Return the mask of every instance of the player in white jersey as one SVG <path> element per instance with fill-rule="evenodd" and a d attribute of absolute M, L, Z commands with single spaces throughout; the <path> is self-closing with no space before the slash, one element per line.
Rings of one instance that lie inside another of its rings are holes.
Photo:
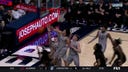
<path fill-rule="evenodd" d="M 79 60 L 79 53 L 81 53 L 80 43 L 79 45 L 78 40 L 78 35 L 74 34 L 76 35 L 73 35 L 72 39 L 71 37 L 70 47 L 69 54 L 67 58 L 67 62 L 66 66 L 69 66 L 74 60 L 74 64 L 77 66 L 79 66 L 80 61 Z"/>
<path fill-rule="evenodd" d="M 100 31 L 98 31 L 96 36 L 90 41 L 87 43 L 90 43 L 96 39 L 97 37 L 98 39 L 98 43 L 102 45 L 102 52 L 104 53 L 106 49 L 107 43 L 107 39 L 108 37 L 111 41 L 112 42 L 113 41 L 111 36 L 107 31 L 106 32 L 107 28 L 106 26 L 102 26 Z"/>

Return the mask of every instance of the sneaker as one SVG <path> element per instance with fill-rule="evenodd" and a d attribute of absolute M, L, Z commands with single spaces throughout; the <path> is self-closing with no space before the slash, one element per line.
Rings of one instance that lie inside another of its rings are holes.
<path fill-rule="evenodd" d="M 128 30 L 124 29 L 126 30 L 123 30 L 123 32 L 128 32 Z"/>
<path fill-rule="evenodd" d="M 124 25 L 121 25 L 121 29 L 125 28 L 124 27 Z"/>
<path fill-rule="evenodd" d="M 115 28 L 111 29 L 114 31 L 117 31 L 117 29 Z"/>
<path fill-rule="evenodd" d="M 111 30 L 110 26 L 107 30 L 111 31 L 109 30 Z"/>
<path fill-rule="evenodd" d="M 124 29 L 120 29 L 120 31 L 124 31 Z"/>
<path fill-rule="evenodd" d="M 127 32 L 125 29 L 123 32 Z"/>

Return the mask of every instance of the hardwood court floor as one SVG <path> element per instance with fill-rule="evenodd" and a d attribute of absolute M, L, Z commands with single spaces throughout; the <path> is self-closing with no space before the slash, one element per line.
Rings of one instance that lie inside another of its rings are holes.
<path fill-rule="evenodd" d="M 80 55 L 79 53 L 80 59 L 80 66 L 93 66 L 94 61 L 95 63 L 95 58 L 93 54 L 94 50 L 93 51 L 93 47 L 98 41 L 98 39 L 97 39 L 91 43 L 89 45 L 88 43 L 96 34 L 98 30 L 96 30 L 94 31 L 88 35 L 84 37 L 84 38 L 79 41 L 81 47 L 81 51 L 82 51 Z M 124 52 L 127 58 L 128 56 L 128 34 L 124 33 L 113 32 L 107 31 L 111 34 L 112 38 L 116 39 L 114 38 L 121 38 L 123 40 L 121 45 Z M 105 57 L 108 58 L 107 64 L 109 62 L 112 57 L 113 53 L 112 45 L 109 39 L 108 38 L 107 44 L 107 48 L 105 52 Z M 127 61 L 122 65 L 124 66 L 128 66 L 128 61 Z M 74 66 L 73 62 L 71 65 L 72 66 Z M 110 66 L 112 65 L 107 65 Z"/>

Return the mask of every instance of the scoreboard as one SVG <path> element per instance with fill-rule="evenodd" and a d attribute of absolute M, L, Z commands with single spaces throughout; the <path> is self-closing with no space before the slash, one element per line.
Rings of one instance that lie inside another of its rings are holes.
<path fill-rule="evenodd" d="M 1 70 L 0 71 L 5 72 L 128 72 L 128 68 L 124 67 L 58 67 L 53 66 L 49 67 L 7 67 L 9 68 L 5 67 L 0 68 Z"/>

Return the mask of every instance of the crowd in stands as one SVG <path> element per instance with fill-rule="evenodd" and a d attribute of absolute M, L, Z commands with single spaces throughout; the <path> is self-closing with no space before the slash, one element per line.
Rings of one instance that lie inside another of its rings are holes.
<path fill-rule="evenodd" d="M 12 25 L 12 27 L 14 22 L 14 24 L 16 23 L 20 25 L 14 25 L 15 27 L 17 26 L 21 26 L 24 22 L 24 24 L 28 24 L 26 22 L 29 21 L 31 20 L 32 22 L 32 18 L 37 17 L 37 13 L 36 12 L 38 8 L 37 3 L 38 0 L 12 0 L 12 2 L 13 2 L 11 6 L 3 5 L 5 4 L 0 4 L 0 53 L 1 55 L 4 51 L 5 53 L 5 49 L 8 48 L 7 45 L 7 43 L 4 44 L 4 45 L 1 43 L 6 42 L 4 39 L 1 38 L 4 37 L 5 37 L 6 40 L 8 37 L 6 37 L 2 34 L 5 32 L 11 32 L 9 28 L 8 30 L 7 27 Z M 41 6 L 40 10 L 41 9 L 40 11 L 44 11 L 44 12 L 40 12 L 40 13 L 44 13 L 46 11 L 46 0 L 41 0 L 41 4 L 40 8 Z M 21 5 L 23 6 L 19 6 L 17 9 L 17 5 Z M 27 17 L 27 21 L 25 22 L 26 21 L 24 21 Z M 4 47 L 5 45 L 6 47 Z M 20 8 L 21 7 L 23 8 Z M 32 15 L 34 16 L 31 16 Z"/>
<path fill-rule="evenodd" d="M 14 20 L 16 20 L 20 18 L 21 17 L 27 13 L 23 10 L 21 9 L 15 9 L 12 7 L 7 7 L 3 5 L 0 5 L 0 26 L 1 30 L 6 24 L 8 24 Z"/>
<path fill-rule="evenodd" d="M 35 6 L 35 2 L 32 0 L 13 0 L 13 2 L 12 6 L 10 6 L 2 5 L 1 3 L 0 8 L 0 29 L 2 29 L 5 25 L 10 23 L 12 21 L 17 20 L 21 17 L 27 14 L 29 12 L 22 9 L 15 8 L 16 5 L 21 4 L 26 4 L 31 6 Z"/>
<path fill-rule="evenodd" d="M 126 31 L 128 28 L 128 1 L 126 0 L 122 0 L 118 1 L 120 0 L 111 1 L 111 0 L 107 2 L 104 2 L 107 0 L 97 0 L 98 2 L 99 3 L 92 1 L 94 0 L 89 0 L 88 2 L 84 2 L 84 0 L 71 0 L 65 5 L 62 6 L 67 9 L 67 11 L 64 17 L 65 17 L 65 20 L 71 24 L 74 22 L 75 23 L 84 23 L 88 25 L 99 25 L 99 26 L 103 24 L 107 25 L 109 28 L 109 30 L 117 30 Z"/>
<path fill-rule="evenodd" d="M 16 5 L 21 4 L 27 4 L 23 1 L 25 0 L 13 0 L 13 5 L 12 6 L 8 6 L 3 4 L 0 4 L 0 54 L 1 54 L 6 51 L 7 51 L 5 47 L 4 49 L 2 44 L 4 40 L 1 38 L 3 37 L 2 35 L 5 31 L 6 33 L 5 27 L 6 25 L 12 23 L 10 22 L 15 21 L 27 14 L 29 13 L 29 12 L 22 9 L 15 8 Z M 34 2 L 30 2 L 29 5 L 32 5 L 33 3 Z"/>

